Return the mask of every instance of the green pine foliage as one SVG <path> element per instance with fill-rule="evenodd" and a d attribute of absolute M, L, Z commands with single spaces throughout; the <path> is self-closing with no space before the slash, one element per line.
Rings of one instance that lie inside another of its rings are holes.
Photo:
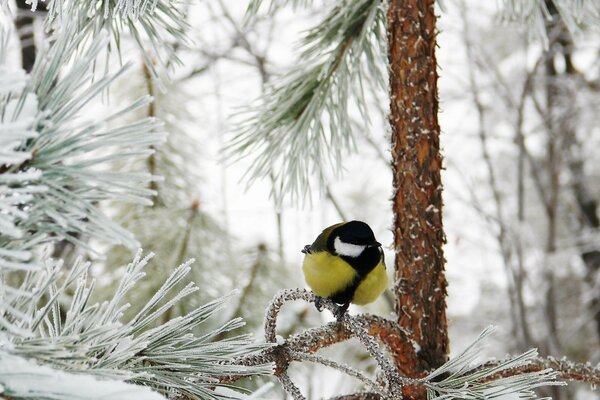
<path fill-rule="evenodd" d="M 307 31 L 301 43 L 299 61 L 294 68 L 267 86 L 263 95 L 250 107 L 239 115 L 239 123 L 235 135 L 231 138 L 228 150 L 231 157 L 251 157 L 255 160 L 247 175 L 249 181 L 271 176 L 274 182 L 273 194 L 279 201 L 283 197 L 290 197 L 295 200 L 304 199 L 311 189 L 309 183 L 315 176 L 323 190 L 325 172 L 332 168 L 336 172 L 341 172 L 343 155 L 354 150 L 356 127 L 352 126 L 350 112 L 355 107 L 366 122 L 359 129 L 366 129 L 369 120 L 365 100 L 365 85 L 375 85 L 381 89 L 385 88 L 385 50 L 385 4 L 381 1 L 366 0 L 354 1 L 338 1 L 330 6 L 326 15 L 320 23 Z M 251 4 L 251 12 L 258 10 L 260 1 Z"/>

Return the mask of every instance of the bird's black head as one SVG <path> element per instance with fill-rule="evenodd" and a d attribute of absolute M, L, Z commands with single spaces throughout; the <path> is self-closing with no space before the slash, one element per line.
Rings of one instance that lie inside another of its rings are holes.
<path fill-rule="evenodd" d="M 351 257 L 357 257 L 366 249 L 370 247 L 378 247 L 382 245 L 376 240 L 373 232 L 369 225 L 361 221 L 351 221 L 340 225 L 334 229 L 331 233 L 328 244 L 331 250 L 338 254 Z"/>
<path fill-rule="evenodd" d="M 342 242 L 357 245 L 379 245 L 376 240 L 373 232 L 369 225 L 361 221 L 351 221 L 341 225 L 333 231 L 333 235 L 338 236 Z"/>

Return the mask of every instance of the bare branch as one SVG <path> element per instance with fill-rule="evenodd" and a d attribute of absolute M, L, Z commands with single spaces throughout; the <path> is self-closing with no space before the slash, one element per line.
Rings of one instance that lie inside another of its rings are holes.
<path fill-rule="evenodd" d="M 399 375 L 397 370 L 381 351 L 378 344 L 369 334 L 368 327 L 364 326 L 359 320 L 346 314 L 340 320 L 341 324 L 355 337 L 359 339 L 371 356 L 375 359 L 387 378 L 391 393 L 401 399 L 401 384 L 410 385 L 419 384 L 418 380 L 402 377 Z M 276 322 L 278 314 L 281 308 L 286 302 L 296 300 L 304 300 L 308 302 L 314 303 L 317 298 L 313 293 L 302 289 L 287 289 L 278 293 L 269 305 L 265 319 L 265 340 L 272 343 L 277 341 L 276 336 Z M 321 299 L 321 305 L 333 313 L 337 311 L 338 305 L 327 299 Z M 278 356 L 275 361 L 278 368 L 285 370 L 288 364 L 279 365 L 280 358 L 279 349 L 275 348 L 274 352 Z"/>
<path fill-rule="evenodd" d="M 294 400 L 305 400 L 305 397 L 301 393 L 299 389 L 291 380 L 288 375 L 284 372 L 280 372 L 277 376 L 285 390 L 290 394 L 291 394 Z"/>
<path fill-rule="evenodd" d="M 346 365 L 341 364 L 333 360 L 310 354 L 293 351 L 288 352 L 292 358 L 297 361 L 307 361 L 321 364 L 338 370 L 358 379 L 380 395 L 384 395 L 377 383 L 367 377 L 359 371 Z"/>
<path fill-rule="evenodd" d="M 360 392 L 362 393 L 358 393 L 347 395 L 337 396 L 333 398 L 328 399 L 330 400 L 378 400 L 382 398 L 379 394 L 375 393 L 367 392 Z"/>
<path fill-rule="evenodd" d="M 553 357 L 547 357 L 545 358 L 539 357 L 532 363 L 528 365 L 514 369 L 503 371 L 502 373 L 490 376 L 489 380 L 493 380 L 525 373 L 541 371 L 549 368 L 559 372 L 559 379 L 567 381 L 573 381 L 586 383 L 592 386 L 596 386 L 600 385 L 600 369 L 598 365 L 594 366 L 589 364 L 578 363 L 574 363 L 565 359 L 559 360 Z M 481 366 L 484 368 L 493 367 L 501 363 L 501 361 L 492 361 Z"/>

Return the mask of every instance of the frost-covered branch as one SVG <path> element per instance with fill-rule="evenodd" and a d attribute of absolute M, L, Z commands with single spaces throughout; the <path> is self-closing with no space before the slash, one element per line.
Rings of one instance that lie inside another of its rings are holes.
<path fill-rule="evenodd" d="M 373 339 L 378 336 L 385 344 L 385 340 L 410 340 L 408 336 L 398 329 L 395 322 L 372 316 L 344 316 L 341 321 L 314 328 L 286 339 L 276 336 L 276 320 L 282 306 L 288 301 L 301 300 L 315 303 L 315 296 L 310 292 L 298 289 L 289 289 L 281 292 L 274 298 L 267 311 L 265 322 L 265 339 L 269 342 L 278 344 L 257 354 L 239 358 L 233 361 L 244 365 L 252 365 L 258 363 L 274 362 L 276 366 L 275 374 L 280 380 L 285 389 L 296 399 L 300 399 L 298 389 L 289 378 L 286 372 L 290 363 L 299 360 L 318 362 L 335 368 L 357 378 L 371 386 L 376 384 L 375 391 L 363 394 L 356 398 L 391 398 L 398 399 L 416 387 L 427 391 L 432 399 L 471 398 L 482 398 L 495 399 L 510 393 L 532 396 L 532 390 L 538 386 L 557 385 L 563 384 L 555 380 L 559 373 L 549 368 L 531 368 L 539 361 L 535 349 L 494 364 L 485 364 L 476 361 L 482 343 L 492 330 L 488 329 L 468 348 L 426 377 L 420 378 L 403 377 L 380 350 Z M 351 337 L 357 338 L 377 362 L 388 381 L 386 385 L 381 386 L 354 369 L 310 354 L 321 348 L 346 340 Z M 321 304 L 332 312 L 336 311 L 337 305 L 325 299 Z M 522 373 L 509 373 L 523 368 Z M 355 398 L 351 394 L 348 398 Z"/>
<path fill-rule="evenodd" d="M 340 170 L 342 154 L 354 148 L 354 137 L 349 115 L 351 106 L 355 106 L 361 113 L 365 122 L 369 120 L 364 101 L 363 89 L 365 76 L 385 88 L 383 67 L 386 61 L 380 50 L 385 37 L 383 2 L 379 0 L 341 1 L 336 2 L 322 22 L 307 33 L 302 44 L 301 62 L 290 72 L 266 88 L 265 93 L 247 113 L 243 113 L 236 134 L 229 143 L 228 152 L 231 158 L 251 156 L 257 158 L 248 174 L 250 180 L 266 177 L 274 170 L 275 193 L 285 193 L 296 199 L 303 197 L 309 190 L 308 183 L 311 176 L 321 177 L 326 165 L 333 165 L 336 171 Z"/>
<path fill-rule="evenodd" d="M 168 66 L 178 60 L 174 50 L 175 45 L 188 42 L 185 35 L 188 26 L 185 15 L 180 11 L 183 2 L 178 0 L 109 0 L 89 1 L 67 0 L 49 0 L 48 6 L 47 31 L 60 31 L 65 27 L 75 26 L 89 42 L 93 41 L 100 32 L 107 31 L 111 39 L 110 44 L 120 51 L 122 42 L 123 36 L 130 35 L 142 53 L 146 65 L 155 77 L 160 76 L 166 79 Z M 38 4 L 38 0 L 30 0 L 31 6 L 34 11 Z"/>
<path fill-rule="evenodd" d="M 240 328 L 245 323 L 238 318 L 222 323 L 215 329 L 206 329 L 206 321 L 220 311 L 228 301 L 227 296 L 199 307 L 185 315 L 160 324 L 162 315 L 171 307 L 197 292 L 199 288 L 191 283 L 181 288 L 180 284 L 190 272 L 192 260 L 176 268 L 151 299 L 130 319 L 124 319 L 123 314 L 131 306 L 122 302 L 128 293 L 136 290 L 136 285 L 145 275 L 143 270 L 152 255 L 143 257 L 139 251 L 133 262 L 128 265 L 112 298 L 99 304 L 91 302 L 96 282 L 88 277 L 89 263 L 78 262 L 68 271 L 61 273 L 61 265 L 51 262 L 42 270 L 28 273 L 19 289 L 20 295 L 2 307 L 6 320 L 31 335 L 27 336 L 0 337 L 0 342 L 7 351 L 20 357 L 33 359 L 52 368 L 81 372 L 100 377 L 124 380 L 149 386 L 166 395 L 175 393 L 194 398 L 219 398 L 213 391 L 222 376 L 245 376 L 249 374 L 269 374 L 273 369 L 268 363 L 250 366 L 229 363 L 231 359 L 264 349 L 266 345 L 254 344 L 250 336 L 241 335 L 222 340 L 213 341 L 219 334 Z"/>
<path fill-rule="evenodd" d="M 32 249 L 39 244 L 52 240 L 65 239 L 86 246 L 77 236 L 82 235 L 134 247 L 137 243 L 132 235 L 105 216 L 97 206 L 99 201 L 114 200 L 146 204 L 152 192 L 141 186 L 155 177 L 124 171 L 109 171 L 108 166 L 115 161 L 143 157 L 148 154 L 148 145 L 161 143 L 165 136 L 156 120 L 147 118 L 128 123 L 117 123 L 120 118 L 147 104 L 152 99 L 144 97 L 103 118 L 93 120 L 87 116 L 86 108 L 91 100 L 99 96 L 124 70 L 92 81 L 94 63 L 107 40 L 106 35 L 100 35 L 81 56 L 74 60 L 72 50 L 83 38 L 72 26 L 58 36 L 51 47 L 39 55 L 30 77 L 1 63 L 6 73 L 1 76 L 7 81 L 0 94 L 0 129 L 2 133 L 0 157 L 0 264 L 0 270 L 31 269 L 37 267 L 30 263 Z M 7 43 L 8 31 L 0 28 L 0 43 Z M 5 45 L 0 50 L 0 63 L 5 57 Z"/>
<path fill-rule="evenodd" d="M 76 373 L 69 373 L 38 364 L 15 355 L 0 351 L 0 383 L 1 387 L 0 398 L 13 400 L 22 399 L 52 399 L 71 400 L 96 399 L 127 400 L 135 399 L 154 400 L 165 400 L 166 398 L 147 387 L 131 384 L 118 380 L 114 380 Z M 35 381 L 35 385 L 30 384 L 33 378 Z"/>
<path fill-rule="evenodd" d="M 374 341 L 365 329 L 351 317 L 345 314 L 342 319 L 342 323 L 347 329 L 351 331 L 354 337 L 358 338 L 365 347 L 368 352 L 377 362 L 384 372 L 387 378 L 390 392 L 401 398 L 400 387 L 401 384 L 413 384 L 417 382 L 407 378 L 400 377 L 395 369 L 390 362 L 381 351 L 378 344 Z M 265 319 L 265 338 L 268 343 L 277 343 L 276 330 L 276 326 L 277 316 L 284 303 L 295 300 L 302 300 L 313 303 L 316 301 L 316 297 L 313 293 L 306 290 L 284 290 L 277 295 L 269 305 Z M 285 372 L 289 363 L 291 357 L 283 350 L 275 348 L 272 353 L 276 356 L 275 361 L 277 367 L 276 372 L 276 376 L 280 372 Z M 338 306 L 331 301 L 326 299 L 322 301 L 323 307 L 335 313 Z M 285 380 L 281 382 L 285 387 Z"/>
<path fill-rule="evenodd" d="M 351 367 L 326 358 L 311 354 L 303 353 L 294 351 L 290 351 L 289 354 L 292 359 L 296 361 L 306 361 L 316 363 L 339 370 L 340 371 L 359 380 L 368 387 L 381 395 L 383 393 L 377 383 L 367 377 L 361 372 Z"/>

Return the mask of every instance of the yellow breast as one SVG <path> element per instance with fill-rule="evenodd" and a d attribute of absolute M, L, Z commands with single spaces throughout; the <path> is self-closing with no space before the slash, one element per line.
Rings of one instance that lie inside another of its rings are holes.
<path fill-rule="evenodd" d="M 303 270 L 306 281 L 309 286 L 316 295 L 323 297 L 329 297 L 343 290 L 350 285 L 357 274 L 356 270 L 341 258 L 333 255 L 325 251 L 306 254 L 303 264 Z M 383 263 L 380 262 L 376 267 L 365 276 L 358 286 L 353 296 L 352 303 L 363 305 L 373 302 L 386 289 L 388 282 L 388 278 Z"/>
<path fill-rule="evenodd" d="M 376 300 L 387 287 L 388 283 L 388 277 L 384 265 L 380 262 L 373 270 L 369 272 L 359 285 L 356 290 L 353 297 L 352 303 L 359 305 L 362 305 L 370 303 Z"/>
<path fill-rule="evenodd" d="M 347 263 L 344 260 L 325 251 L 321 251 L 313 253 L 306 254 L 303 264 L 303 270 L 306 282 L 315 294 L 322 297 L 329 297 L 347 287 L 353 280 L 356 275 L 356 271 Z"/>

